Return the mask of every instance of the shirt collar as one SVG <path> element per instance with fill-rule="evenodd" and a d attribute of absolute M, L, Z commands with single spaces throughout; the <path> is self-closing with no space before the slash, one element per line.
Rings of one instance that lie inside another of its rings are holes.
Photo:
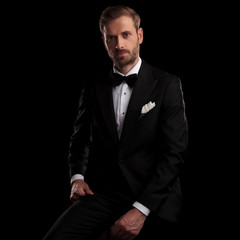
<path fill-rule="evenodd" d="M 133 74 L 138 74 L 139 71 L 141 66 L 142 61 L 140 57 L 139 56 L 139 60 L 135 66 L 125 75 L 121 73 L 118 71 L 113 67 L 113 72 L 116 73 L 121 74 L 119 75 L 127 76 Z"/>

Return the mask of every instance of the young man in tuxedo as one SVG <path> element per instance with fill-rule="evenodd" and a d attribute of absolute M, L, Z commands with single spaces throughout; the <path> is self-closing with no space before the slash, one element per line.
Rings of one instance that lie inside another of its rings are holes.
<path fill-rule="evenodd" d="M 72 188 L 70 198 L 73 202 L 72 206 L 66 210 L 46 235 L 44 240 L 95 239 L 107 228 L 112 239 L 159 239 L 168 239 L 178 234 L 177 230 L 182 206 L 180 174 L 188 141 L 187 122 L 185 114 L 184 103 L 180 79 L 152 66 L 140 58 L 140 46 L 143 41 L 143 31 L 140 27 L 140 17 L 134 10 L 126 6 L 113 6 L 105 9 L 100 16 L 100 29 L 106 50 L 113 63 L 113 69 L 106 74 L 99 75 L 94 79 L 85 83 L 80 99 L 78 112 L 70 142 L 69 155 L 69 163 Z"/>

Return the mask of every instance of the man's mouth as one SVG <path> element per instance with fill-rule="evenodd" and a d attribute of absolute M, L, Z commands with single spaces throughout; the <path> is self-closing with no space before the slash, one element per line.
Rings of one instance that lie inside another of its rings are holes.
<path fill-rule="evenodd" d="M 117 51 L 115 54 L 116 56 L 121 57 L 127 54 L 129 52 L 127 51 Z"/>

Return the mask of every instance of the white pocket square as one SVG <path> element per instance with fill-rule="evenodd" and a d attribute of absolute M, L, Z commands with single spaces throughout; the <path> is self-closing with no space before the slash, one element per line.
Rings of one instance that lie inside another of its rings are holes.
<path fill-rule="evenodd" d="M 141 110 L 141 114 L 145 114 L 155 107 L 155 102 L 152 103 L 151 100 L 150 102 L 144 105 Z"/>

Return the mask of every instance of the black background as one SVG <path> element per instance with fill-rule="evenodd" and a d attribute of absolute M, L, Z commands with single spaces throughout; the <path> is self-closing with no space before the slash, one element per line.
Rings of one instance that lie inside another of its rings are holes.
<path fill-rule="evenodd" d="M 140 56 L 149 63 L 168 72 L 179 76 L 182 82 L 189 128 L 189 149 L 184 171 L 184 225 L 188 234 L 193 228 L 197 234 L 203 234 L 212 228 L 212 216 L 216 214 L 215 203 L 211 198 L 217 179 L 209 180 L 208 175 L 212 172 L 214 147 L 212 142 L 217 133 L 214 123 L 214 116 L 216 109 L 216 99 L 212 94 L 212 90 L 215 83 L 213 63 L 216 57 L 217 49 L 215 44 L 216 36 L 221 20 L 216 10 L 220 6 L 199 2 L 184 4 L 175 2 L 137 1 L 121 1 L 97 2 L 89 1 L 89 3 L 31 3 L 8 6 L 5 20 L 9 27 L 5 36 L 7 53 L 5 61 L 8 65 L 7 73 L 8 104 L 8 112 L 10 127 L 6 128 L 8 137 L 6 141 L 10 147 L 6 149 L 7 156 L 6 161 L 10 163 L 6 172 L 8 177 L 12 180 L 9 196 L 14 199 L 11 209 L 15 216 L 13 221 L 9 217 L 9 223 L 18 225 L 18 234 L 28 239 L 40 240 L 58 217 L 71 203 L 69 199 L 70 189 L 67 160 L 69 141 L 76 113 L 82 83 L 88 80 L 89 76 L 97 74 L 103 70 L 111 68 L 112 64 L 103 46 L 98 24 L 100 14 L 107 6 L 122 3 L 134 8 L 140 15 L 142 20 L 141 25 L 144 32 L 144 40 L 141 46 Z"/>

